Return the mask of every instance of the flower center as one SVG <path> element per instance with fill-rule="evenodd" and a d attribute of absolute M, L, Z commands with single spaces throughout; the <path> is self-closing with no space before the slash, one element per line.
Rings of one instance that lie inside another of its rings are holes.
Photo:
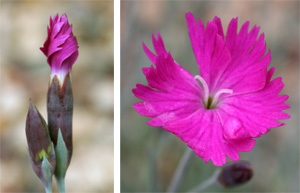
<path fill-rule="evenodd" d="M 233 92 L 233 90 L 231 89 L 221 89 L 214 94 L 215 95 L 210 95 L 209 90 L 209 88 L 206 82 L 200 75 L 196 75 L 195 78 L 196 79 L 197 79 L 201 82 L 204 92 L 204 97 L 202 101 L 206 109 L 215 109 L 219 103 L 219 99 L 221 95 L 222 94 L 226 93 L 228 94 L 232 94 Z"/>

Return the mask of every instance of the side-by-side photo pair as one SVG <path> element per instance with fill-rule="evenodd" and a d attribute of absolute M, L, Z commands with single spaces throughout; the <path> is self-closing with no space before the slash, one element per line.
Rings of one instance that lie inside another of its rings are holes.
<path fill-rule="evenodd" d="M 299 192 L 300 152 L 299 116 L 299 89 L 300 1 L 219 1 L 119 0 L 73 1 L 12 1 L 0 0 L 0 159 L 0 193 L 28 193 L 32 192 L 59 193 L 151 193 L 159 192 L 174 193 L 179 192 L 196 193 L 213 192 L 217 193 L 234 192 L 246 193 L 253 192 Z"/>

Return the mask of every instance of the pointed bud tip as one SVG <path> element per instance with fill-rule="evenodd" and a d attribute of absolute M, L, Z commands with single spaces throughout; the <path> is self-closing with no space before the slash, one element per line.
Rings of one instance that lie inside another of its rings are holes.
<path fill-rule="evenodd" d="M 32 102 L 31 97 L 29 100 L 29 111 L 33 109 L 35 109 L 35 107 Z"/>

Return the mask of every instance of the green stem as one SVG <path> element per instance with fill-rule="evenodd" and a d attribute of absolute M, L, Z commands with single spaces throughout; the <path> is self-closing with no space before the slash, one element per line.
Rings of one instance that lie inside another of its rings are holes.
<path fill-rule="evenodd" d="M 59 192 L 60 193 L 65 193 L 65 180 L 62 176 L 61 178 L 56 178 L 58 188 Z"/>
<path fill-rule="evenodd" d="M 151 148 L 149 144 L 148 146 L 148 150 L 149 164 L 149 171 L 150 177 L 149 175 L 150 181 L 150 188 L 151 192 L 156 192 L 157 190 L 157 183 L 156 179 L 157 181 L 156 166 L 156 156 L 154 151 L 155 151 L 154 145 L 152 143 Z"/>
<path fill-rule="evenodd" d="M 174 175 L 170 184 L 168 188 L 167 192 L 172 193 L 177 191 L 177 190 L 180 186 L 182 182 L 182 180 L 186 173 L 189 165 L 192 160 L 194 152 L 192 149 L 188 148 L 185 152 L 181 159 L 179 164 Z"/>
<path fill-rule="evenodd" d="M 45 189 L 46 193 L 52 193 L 52 185 L 47 187 L 45 185 Z"/>
<path fill-rule="evenodd" d="M 217 179 L 221 171 L 220 169 L 217 169 L 211 177 L 205 181 L 200 184 L 196 187 L 187 193 L 193 193 L 200 192 L 206 189 L 217 182 Z"/>

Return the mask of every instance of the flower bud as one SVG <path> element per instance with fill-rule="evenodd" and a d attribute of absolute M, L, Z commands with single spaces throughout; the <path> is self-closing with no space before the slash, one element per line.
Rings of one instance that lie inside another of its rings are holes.
<path fill-rule="evenodd" d="M 56 164 L 55 154 L 53 145 L 50 139 L 50 135 L 49 134 L 47 125 L 45 121 L 34 105 L 30 102 L 29 106 L 29 110 L 27 116 L 26 125 L 26 129 L 25 127 L 26 133 L 27 141 L 29 149 L 28 149 L 33 169 L 38 177 L 40 178 L 44 185 L 46 189 L 52 186 L 52 176 L 54 172 Z"/>
<path fill-rule="evenodd" d="M 245 161 L 241 161 L 239 162 L 230 164 L 222 168 L 222 170 L 218 178 L 218 181 L 222 186 L 227 187 L 233 187 L 247 182 L 252 178 L 253 174 L 253 170 L 250 164 L 251 163 L 249 163 Z"/>
<path fill-rule="evenodd" d="M 59 136 L 59 132 L 61 132 L 62 139 L 61 140 L 63 144 L 64 150 L 66 153 L 66 159 L 67 161 L 65 166 L 59 168 L 66 168 L 59 173 L 65 173 L 68 166 L 70 162 L 72 154 L 72 126 L 73 104 L 73 99 L 71 83 L 70 76 L 68 72 L 64 80 L 62 85 L 60 84 L 57 76 L 55 75 L 50 85 L 48 90 L 47 101 L 48 123 L 49 130 L 51 139 L 53 141 L 56 151 L 56 153 L 61 155 L 61 152 L 57 152 L 57 151 L 61 151 L 62 148 L 57 148 Z M 59 164 L 57 159 L 57 165 L 61 165 Z"/>
<path fill-rule="evenodd" d="M 69 24 L 68 19 L 66 14 L 61 15 L 60 17 L 57 13 L 52 20 L 50 16 L 50 26 L 47 27 L 48 35 L 43 47 L 40 48 L 47 58 L 47 61 L 51 68 L 51 81 L 56 74 L 61 83 L 63 82 L 65 77 L 68 72 L 71 72 L 72 66 L 77 59 L 78 55 L 78 46 L 76 37 L 72 34 L 72 25 Z"/>

